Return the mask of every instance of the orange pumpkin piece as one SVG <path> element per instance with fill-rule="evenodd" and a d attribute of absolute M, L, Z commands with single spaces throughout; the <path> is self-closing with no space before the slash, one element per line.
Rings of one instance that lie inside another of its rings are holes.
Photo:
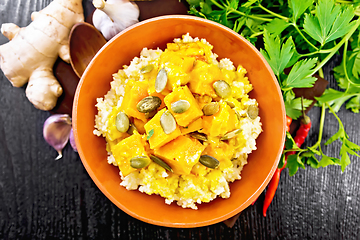
<path fill-rule="evenodd" d="M 188 57 L 180 55 L 172 51 L 165 50 L 165 52 L 161 55 L 160 60 L 160 66 L 165 68 L 167 72 L 168 81 L 167 84 L 167 88 L 168 90 L 172 90 L 177 87 L 183 85 L 187 84 L 190 80 L 190 76 L 188 74 L 193 67 L 195 61 L 195 57 Z"/>
<path fill-rule="evenodd" d="M 203 115 L 203 113 L 194 97 L 187 86 L 183 86 L 185 87 L 180 87 L 175 89 L 169 94 L 164 98 L 165 103 L 170 112 L 172 113 L 175 118 L 178 125 L 183 126 L 183 127 L 187 126 L 192 122 Z M 179 100 L 185 100 L 189 102 L 190 104 L 190 108 L 186 111 L 182 113 L 178 114 L 179 113 L 174 113 L 171 109 L 171 104 Z"/>
<path fill-rule="evenodd" d="M 164 133 L 163 128 L 162 128 L 160 123 L 160 119 L 162 115 L 166 110 L 167 109 L 163 109 L 158 112 L 157 112 L 155 116 L 144 125 L 144 127 L 149 139 L 148 139 L 150 146 L 151 149 L 159 148 L 182 134 L 181 133 L 179 126 L 176 126 L 176 130 L 169 134 Z"/>
<path fill-rule="evenodd" d="M 198 161 L 202 153 L 205 148 L 198 140 L 188 137 L 184 136 L 180 136 L 163 146 L 157 149 L 154 149 L 154 155 L 155 155 L 165 161 L 172 169 L 175 174 L 186 174 L 184 175 L 190 174 L 192 168 Z"/>
<path fill-rule="evenodd" d="M 133 117 L 139 119 L 140 119 L 145 122 L 147 121 L 147 120 L 144 113 L 140 113 L 137 109 L 136 107 L 139 102 L 140 101 L 144 98 L 148 96 L 148 89 L 149 85 L 147 81 L 139 81 L 129 80 L 126 85 L 125 89 L 125 93 L 122 101 L 121 108 L 128 116 L 129 117 Z"/>
<path fill-rule="evenodd" d="M 133 121 L 133 123 L 140 134 L 144 134 L 146 132 L 144 127 L 145 123 L 142 120 L 134 118 Z"/>
<path fill-rule="evenodd" d="M 106 138 L 110 141 L 114 141 L 120 139 L 120 140 L 130 135 L 126 133 L 123 133 L 117 130 L 116 125 L 115 123 L 117 114 L 121 111 L 118 107 L 114 107 L 112 111 L 109 116 L 108 121 L 108 128 L 107 126 L 108 131 L 106 133 Z"/>
<path fill-rule="evenodd" d="M 202 95 L 208 95 L 214 98 L 217 97 L 217 96 L 212 86 L 215 81 L 223 79 L 222 78 L 222 73 L 220 69 L 217 65 L 213 64 L 209 64 L 205 62 L 201 61 L 196 61 L 195 65 L 190 75 L 191 78 L 188 85 L 192 93 L 194 93 Z"/>
<path fill-rule="evenodd" d="M 184 127 L 180 127 L 180 128 L 182 135 L 183 135 L 193 132 L 198 131 L 202 129 L 203 125 L 202 120 L 203 122 L 202 118 L 198 118 L 198 119 L 188 125 L 189 126 Z"/>
<path fill-rule="evenodd" d="M 147 146 L 146 137 L 139 134 L 135 132 L 133 135 L 124 139 L 115 145 L 111 146 L 111 150 L 114 157 L 119 168 L 123 175 L 124 176 L 126 176 L 132 172 L 136 171 L 137 169 L 131 167 L 130 164 L 130 159 L 134 157 L 141 156 L 145 156 L 149 157 L 146 151 Z"/>
<path fill-rule="evenodd" d="M 203 121 L 203 129 L 200 131 L 210 136 L 216 137 L 218 136 L 222 136 L 228 132 L 235 130 L 237 121 L 237 118 L 234 110 L 229 107 L 227 103 L 224 102 L 220 102 L 220 110 L 215 114 L 211 116 L 204 116 L 202 117 Z"/>
<path fill-rule="evenodd" d="M 210 141 L 210 143 L 205 149 L 202 155 L 207 155 L 211 156 L 215 158 L 220 162 L 220 167 L 219 165 L 220 170 L 222 170 L 232 166 L 232 164 L 231 160 L 233 156 L 234 152 L 234 147 L 229 144 L 225 142 L 221 141 L 217 140 L 219 141 Z"/>

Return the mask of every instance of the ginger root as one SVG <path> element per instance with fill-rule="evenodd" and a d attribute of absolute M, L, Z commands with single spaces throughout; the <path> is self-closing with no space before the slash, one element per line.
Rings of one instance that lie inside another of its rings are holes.
<path fill-rule="evenodd" d="M 55 0 L 39 12 L 33 12 L 31 16 L 32 21 L 27 27 L 21 28 L 12 23 L 6 23 L 1 25 L 1 33 L 11 41 L 0 46 L 0 67 L 13 86 L 20 87 L 28 82 L 26 89 L 26 95 L 30 102 L 37 108 L 43 110 L 50 110 L 54 108 L 58 98 L 62 93 L 62 88 L 56 79 L 53 74 L 53 66 L 58 57 L 62 58 L 65 62 L 69 63 L 70 59 L 68 39 L 72 26 L 78 22 L 84 22 L 82 0 Z"/>

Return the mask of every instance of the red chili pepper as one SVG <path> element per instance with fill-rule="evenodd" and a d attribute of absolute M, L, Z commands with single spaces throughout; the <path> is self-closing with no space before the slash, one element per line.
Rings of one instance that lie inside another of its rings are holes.
<path fill-rule="evenodd" d="M 267 189 L 264 202 L 263 209 L 263 216 L 266 217 L 266 212 L 272 201 L 276 192 L 280 178 L 280 174 L 283 169 L 285 168 L 287 162 L 287 158 L 290 154 L 294 154 L 295 153 L 293 150 L 292 152 L 288 152 L 285 157 L 285 162 L 282 168 L 280 169 L 276 169 L 275 173 L 270 182 Z M 301 124 L 295 135 L 294 140 L 297 146 L 300 147 L 304 143 L 305 139 L 306 138 L 311 127 L 311 119 L 307 116 L 304 113 L 304 118 L 302 119 Z M 287 117 L 287 126 L 291 126 L 290 125 L 292 121 L 288 120 L 292 118 Z M 288 127 L 286 128 L 289 129 Z"/>
<path fill-rule="evenodd" d="M 277 168 L 268 186 L 268 188 L 266 192 L 263 209 L 263 216 L 266 217 L 266 213 L 267 209 L 270 205 L 277 189 L 280 178 L 281 169 Z"/>
<path fill-rule="evenodd" d="M 290 130 L 290 126 L 292 122 L 292 118 L 291 118 L 287 116 L 286 117 L 286 131 L 289 132 Z"/>

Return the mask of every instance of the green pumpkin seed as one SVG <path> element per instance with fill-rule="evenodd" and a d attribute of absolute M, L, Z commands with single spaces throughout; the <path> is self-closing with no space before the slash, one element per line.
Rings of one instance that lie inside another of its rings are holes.
<path fill-rule="evenodd" d="M 235 104 L 234 103 L 229 101 L 225 101 L 229 106 L 230 108 L 234 108 L 235 106 Z"/>
<path fill-rule="evenodd" d="M 231 88 L 229 84 L 225 81 L 223 80 L 219 80 L 213 83 L 213 87 L 215 91 L 215 92 L 219 97 L 224 98 L 229 97 L 231 94 Z"/>
<path fill-rule="evenodd" d="M 180 114 L 185 112 L 186 111 L 190 108 L 190 103 L 186 100 L 178 100 L 178 101 L 171 103 L 171 110 L 176 113 Z"/>
<path fill-rule="evenodd" d="M 148 113 L 156 110 L 160 106 L 162 102 L 160 98 L 156 96 L 150 96 L 143 98 L 137 105 L 137 110 L 142 113 Z"/>
<path fill-rule="evenodd" d="M 253 104 L 249 106 L 247 110 L 247 114 L 249 117 L 250 118 L 254 120 L 254 119 L 258 117 L 259 111 L 258 107 L 254 104 Z"/>
<path fill-rule="evenodd" d="M 130 124 L 129 118 L 127 116 L 124 112 L 119 112 L 116 117 L 115 124 L 116 127 L 118 131 L 124 133 L 128 131 Z"/>
<path fill-rule="evenodd" d="M 162 160 L 159 158 L 153 155 L 150 155 L 151 160 L 158 164 L 158 165 L 171 172 L 173 172 L 172 168 Z"/>
<path fill-rule="evenodd" d="M 145 118 L 148 119 L 152 118 L 157 112 L 157 110 L 156 110 L 149 112 L 145 113 Z"/>
<path fill-rule="evenodd" d="M 224 136 L 219 139 L 221 140 L 227 140 L 232 138 L 239 134 L 241 131 L 241 129 L 237 129 L 235 130 L 234 130 L 225 134 Z"/>
<path fill-rule="evenodd" d="M 155 67 L 151 64 L 150 64 L 148 65 L 147 65 L 140 69 L 140 73 L 143 74 L 151 72 L 154 68 Z"/>
<path fill-rule="evenodd" d="M 204 105 L 203 109 L 202 110 L 205 116 L 210 116 L 216 114 L 219 110 L 220 108 L 219 103 L 215 102 L 211 102 L 211 103 Z"/>
<path fill-rule="evenodd" d="M 204 142 L 208 141 L 208 139 L 206 135 L 198 132 L 193 132 L 189 133 L 189 136 Z"/>
<path fill-rule="evenodd" d="M 201 157 L 200 155 L 199 162 L 206 167 L 214 169 L 219 166 L 220 162 L 215 158 L 211 156 L 207 155 L 202 155 Z"/>
<path fill-rule="evenodd" d="M 165 89 L 168 79 L 167 73 L 165 69 L 163 68 L 161 68 L 158 73 L 155 82 L 155 89 L 157 93 L 159 93 L 163 91 Z"/>
<path fill-rule="evenodd" d="M 128 130 L 127 131 L 128 134 L 133 135 L 134 133 L 134 131 L 138 131 L 138 130 L 134 124 L 130 124 L 130 126 Z"/>
<path fill-rule="evenodd" d="M 150 160 L 147 156 L 136 156 L 138 157 L 134 157 L 130 159 L 130 166 L 133 168 L 140 169 L 138 168 L 143 168 L 149 165 L 151 161 Z"/>
<path fill-rule="evenodd" d="M 241 116 L 239 112 L 236 110 L 234 110 L 238 120 L 239 122 L 241 120 Z"/>
<path fill-rule="evenodd" d="M 176 123 L 175 119 L 171 113 L 169 111 L 165 111 L 160 118 L 160 124 L 162 128 L 165 133 L 166 134 L 170 134 L 176 130 Z"/>

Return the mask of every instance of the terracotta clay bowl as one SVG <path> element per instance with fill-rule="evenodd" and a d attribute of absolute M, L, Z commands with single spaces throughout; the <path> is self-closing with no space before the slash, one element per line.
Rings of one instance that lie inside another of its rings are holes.
<path fill-rule="evenodd" d="M 82 162 L 90 176 L 102 192 L 117 206 L 122 210 L 132 216 L 147 223 L 163 226 L 185 228 L 204 226 L 217 223 L 232 217 L 246 208 L 261 194 L 271 179 L 279 161 L 284 144 L 285 132 L 285 111 L 281 92 L 276 79 L 270 67 L 256 48 L 238 34 L 227 28 L 214 22 L 191 16 L 169 15 L 143 21 L 127 29 L 119 34 L 102 47 L 87 67 L 81 79 L 76 91 L 73 110 L 73 125 L 77 147 Z M 237 67 L 239 63 L 248 70 L 247 75 L 254 88 L 249 96 L 258 100 L 263 131 L 257 140 L 257 150 L 250 154 L 248 161 L 242 172 L 242 179 L 230 184 L 231 194 L 230 198 L 224 199 L 219 198 L 209 203 L 199 205 L 199 210 L 183 209 L 174 203 L 170 205 L 165 204 L 163 198 L 155 195 L 147 195 L 138 191 L 129 191 L 120 185 L 119 169 L 107 163 L 107 156 L 104 139 L 93 135 L 94 119 L 97 112 L 96 105 L 96 98 L 103 97 L 110 88 L 113 73 L 117 72 L 123 65 L 128 65 L 135 56 L 139 56 L 140 52 L 144 47 L 151 48 L 165 48 L 166 44 L 187 33 L 194 37 L 204 38 L 214 46 L 213 52 L 219 55 L 219 59 L 227 57 L 231 59 Z"/>

